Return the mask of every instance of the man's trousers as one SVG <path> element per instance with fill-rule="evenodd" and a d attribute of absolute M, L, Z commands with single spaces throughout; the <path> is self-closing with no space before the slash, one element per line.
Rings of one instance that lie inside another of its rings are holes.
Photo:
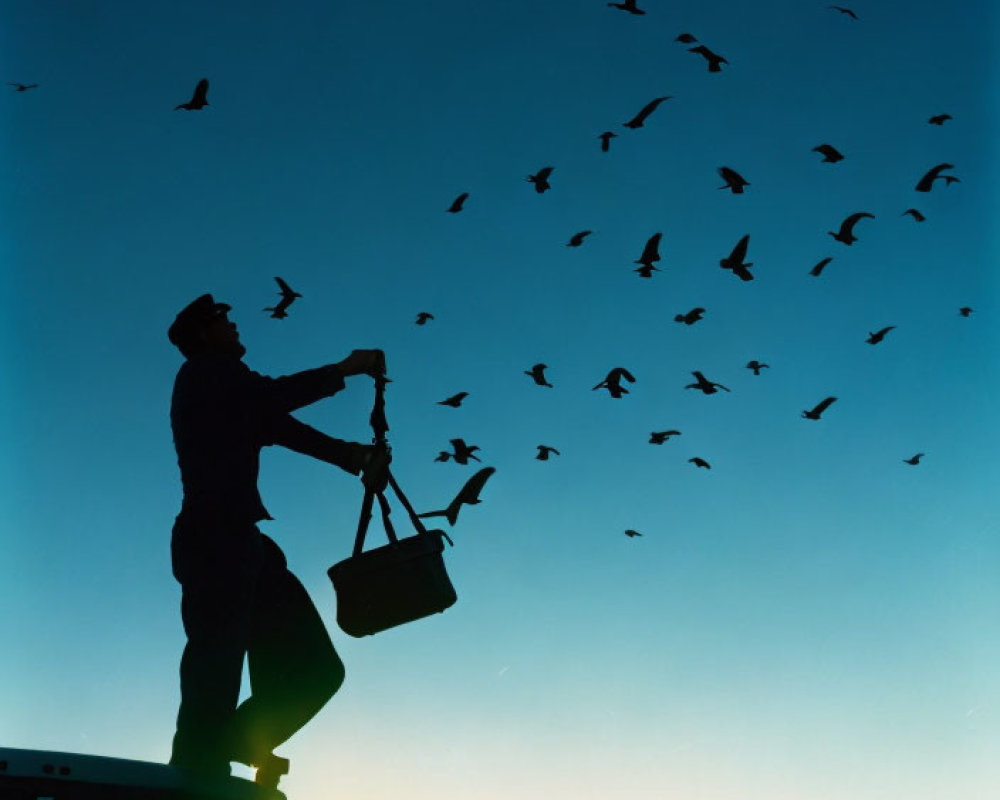
<path fill-rule="evenodd" d="M 299 580 L 287 568 L 287 562 L 280 548 L 252 524 L 223 524 L 181 513 L 174 526 L 171 548 L 174 575 L 182 586 L 182 618 L 187 640 L 180 666 L 181 699 L 170 764 L 212 774 L 229 774 L 229 761 L 256 765 L 309 721 L 340 687 L 344 678 L 344 666 L 313 603 Z M 248 660 L 251 696 L 238 706 L 244 658 Z"/>

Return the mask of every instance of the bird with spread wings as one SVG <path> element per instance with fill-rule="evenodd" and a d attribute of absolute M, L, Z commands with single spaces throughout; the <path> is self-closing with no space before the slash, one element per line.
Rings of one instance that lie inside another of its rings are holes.
<path fill-rule="evenodd" d="M 454 499 L 444 509 L 418 514 L 418 518 L 427 518 L 439 516 L 444 516 L 453 527 L 456 523 L 462 505 L 475 505 L 481 502 L 480 494 L 486 482 L 495 471 L 495 467 L 484 467 L 467 480 Z"/>

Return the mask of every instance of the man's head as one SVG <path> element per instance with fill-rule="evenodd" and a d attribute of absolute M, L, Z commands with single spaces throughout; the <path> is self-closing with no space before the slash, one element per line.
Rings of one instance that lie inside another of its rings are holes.
<path fill-rule="evenodd" d="M 236 325 L 228 319 L 227 315 L 231 307 L 227 304 L 216 302 L 210 294 L 202 294 L 178 313 L 168 332 L 168 337 L 173 344 L 178 347 L 186 359 L 200 352 L 216 352 L 227 353 L 239 359 L 245 354 L 245 347 L 239 342 L 239 335 Z"/>

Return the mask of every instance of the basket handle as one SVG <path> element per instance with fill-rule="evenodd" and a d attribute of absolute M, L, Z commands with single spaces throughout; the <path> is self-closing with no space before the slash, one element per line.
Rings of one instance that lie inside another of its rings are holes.
<path fill-rule="evenodd" d="M 376 492 L 366 486 L 354 545 L 353 556 L 358 557 L 363 550 L 366 533 L 371 519 L 375 495 L 378 499 L 384 527 L 390 542 L 395 543 L 398 539 L 390 519 L 391 509 L 384 491 Z M 375 377 L 375 399 L 369 420 L 374 433 L 373 442 L 375 446 L 390 450 L 386 435 L 389 428 L 385 415 L 384 390 L 388 380 L 383 373 Z M 428 532 L 393 476 L 390 470 L 386 467 L 387 481 L 406 510 L 414 527 L 419 534 L 427 534 Z M 453 541 L 441 530 L 442 535 L 453 547 Z"/>
<path fill-rule="evenodd" d="M 414 527 L 419 534 L 428 534 L 427 530 L 400 487 L 390 472 L 388 474 L 388 481 L 393 490 L 407 512 Z M 449 545 L 454 546 L 454 544 L 450 537 L 441 529 L 440 534 L 448 541 Z"/>
<path fill-rule="evenodd" d="M 362 553 L 367 531 L 370 522 L 375 497 L 377 496 L 384 527 L 388 538 L 393 544 L 399 540 L 390 519 L 391 509 L 389 502 L 384 492 L 376 492 L 366 487 L 352 556 L 357 557 Z M 403 492 L 391 472 L 387 470 L 388 478 L 388 483 L 407 512 L 411 522 L 419 535 L 427 535 L 428 531 Z M 444 531 L 440 531 L 441 535 L 454 547 L 453 541 Z"/>

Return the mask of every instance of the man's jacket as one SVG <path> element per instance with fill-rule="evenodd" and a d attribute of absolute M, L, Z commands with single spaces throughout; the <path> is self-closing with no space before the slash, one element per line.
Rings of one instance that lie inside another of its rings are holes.
<path fill-rule="evenodd" d="M 292 417 L 290 412 L 344 389 L 344 378 L 334 364 L 277 378 L 266 377 L 249 369 L 241 360 L 226 354 L 205 353 L 192 356 L 181 366 L 175 380 L 171 406 L 171 422 L 184 493 L 182 513 L 236 523 L 272 519 L 263 504 L 257 487 L 260 448 L 277 444 L 336 465 L 353 474 L 359 474 L 364 454 L 363 446 L 330 437 Z"/>

